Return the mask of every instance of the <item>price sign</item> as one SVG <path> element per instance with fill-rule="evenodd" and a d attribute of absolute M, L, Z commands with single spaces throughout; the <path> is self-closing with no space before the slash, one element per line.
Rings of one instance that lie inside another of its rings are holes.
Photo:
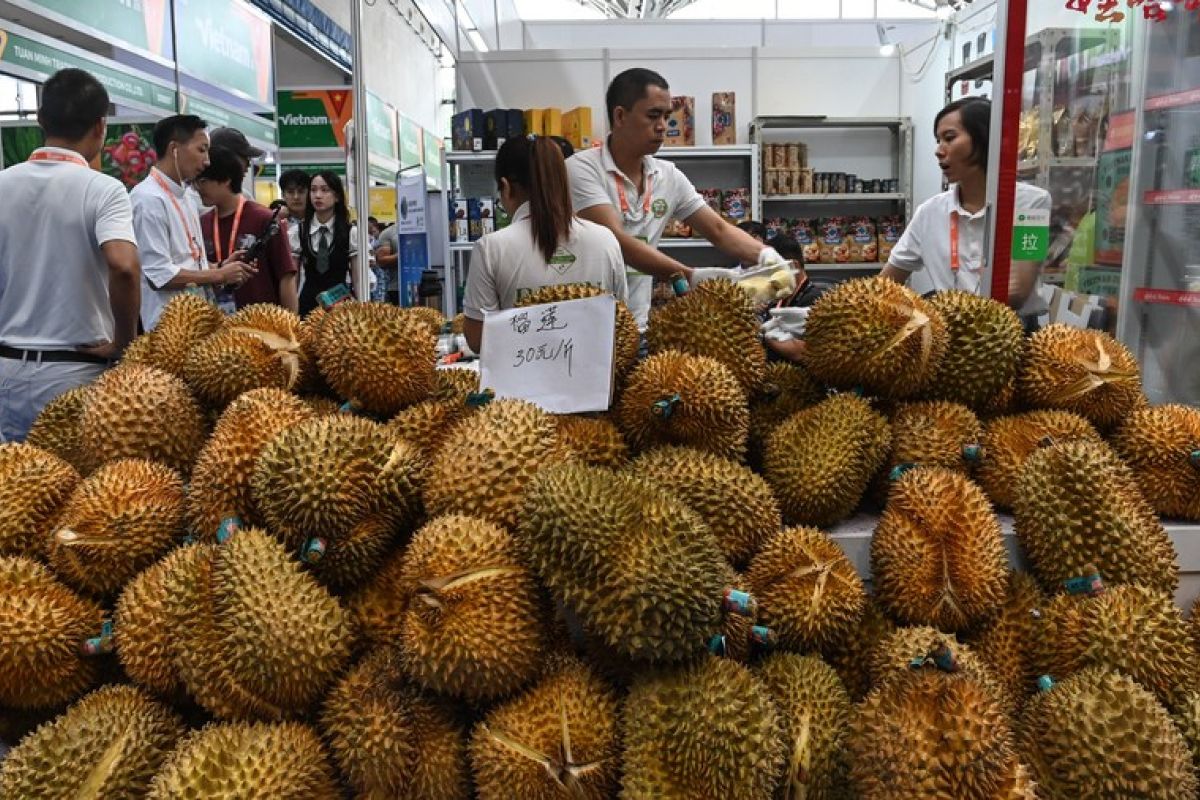
<path fill-rule="evenodd" d="M 487 315 L 484 321 L 480 387 L 494 391 L 497 398 L 514 397 L 527 400 L 552 413 L 576 413 L 608 410 L 612 399 L 616 304 L 611 294 L 598 297 L 512 309 Z"/>

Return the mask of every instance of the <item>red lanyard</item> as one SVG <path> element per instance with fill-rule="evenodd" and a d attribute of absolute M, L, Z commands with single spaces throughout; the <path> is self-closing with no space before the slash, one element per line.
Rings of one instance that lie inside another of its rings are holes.
<path fill-rule="evenodd" d="M 87 168 L 91 168 L 86 160 L 81 156 L 77 154 L 68 154 L 38 149 L 28 158 L 28 162 L 48 161 L 52 162 L 69 163 Z"/>
<path fill-rule="evenodd" d="M 960 267 L 958 234 L 959 228 L 959 223 L 957 211 L 950 211 L 950 267 L 953 273 L 957 273 Z"/>
<path fill-rule="evenodd" d="M 229 239 L 230 254 L 231 256 L 237 239 L 237 233 L 239 228 L 244 206 L 246 201 L 244 196 L 239 196 L 236 210 L 233 221 Z M 219 219 L 214 211 L 213 218 L 213 238 L 215 255 L 217 264 L 221 264 L 224 259 L 223 250 L 220 237 L 219 224 Z"/>
<path fill-rule="evenodd" d="M 631 209 L 624 187 L 624 178 L 619 174 L 614 176 L 620 205 L 623 216 L 628 220 L 630 215 Z M 646 186 L 643 199 L 643 216 L 649 212 L 651 207 L 653 180 L 653 176 L 649 174 L 645 176 L 646 182 Z"/>
<path fill-rule="evenodd" d="M 195 240 L 183 211 L 171 187 L 158 173 L 157 168 L 153 168 L 151 174 L 170 200 L 183 227 L 185 236 L 187 238 L 192 259 L 199 267 L 202 263 L 202 254 Z"/>

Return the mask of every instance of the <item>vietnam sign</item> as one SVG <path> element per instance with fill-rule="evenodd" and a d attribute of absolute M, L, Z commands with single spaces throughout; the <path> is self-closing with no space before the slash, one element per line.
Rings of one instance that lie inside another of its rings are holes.
<path fill-rule="evenodd" d="M 403 115 L 398 115 L 398 122 L 400 141 L 400 159 L 402 167 L 407 168 L 422 165 L 424 154 L 422 143 L 422 129 L 414 122 Z"/>
<path fill-rule="evenodd" d="M 136 50 L 166 59 L 173 57 L 170 31 L 169 0 L 15 0 L 15 4 L 43 14 L 75 29 L 82 29 L 124 49 Z"/>
<path fill-rule="evenodd" d="M 345 125 L 353 116 L 353 93 L 348 89 L 309 89 L 305 90 L 281 90 L 276 93 L 276 102 L 279 146 L 284 149 L 313 149 L 318 148 L 345 149 Z"/>
<path fill-rule="evenodd" d="M 274 100 L 271 22 L 240 0 L 174 0 L 178 65 L 179 69 L 198 79 L 267 106 Z"/>
<path fill-rule="evenodd" d="M 238 129 L 249 138 L 268 144 L 274 144 L 276 140 L 275 127 L 267 120 L 255 116 L 235 113 L 226 108 L 185 92 L 182 96 L 184 113 L 196 114 L 207 121 L 210 127 L 232 127 Z"/>
<path fill-rule="evenodd" d="M 396 110 L 371 92 L 366 92 L 367 106 L 366 112 L 369 154 L 394 162 L 397 156 L 396 125 Z"/>

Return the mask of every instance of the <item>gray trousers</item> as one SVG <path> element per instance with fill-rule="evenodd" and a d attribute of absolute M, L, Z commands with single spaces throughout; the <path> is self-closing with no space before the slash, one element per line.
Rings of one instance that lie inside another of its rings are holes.
<path fill-rule="evenodd" d="M 105 367 L 99 364 L 64 362 L 42 363 L 34 357 L 23 359 L 0 358 L 0 442 L 23 442 L 37 416 L 50 401 L 69 390 L 92 382 L 104 372 Z"/>

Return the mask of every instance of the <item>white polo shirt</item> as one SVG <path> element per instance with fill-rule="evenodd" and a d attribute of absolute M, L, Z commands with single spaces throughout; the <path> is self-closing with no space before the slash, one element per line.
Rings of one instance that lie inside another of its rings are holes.
<path fill-rule="evenodd" d="M 889 257 L 889 264 L 912 273 L 911 288 L 919 294 L 955 288 L 976 294 L 980 294 L 983 259 L 983 248 L 987 223 L 986 208 L 971 214 L 961 207 L 957 184 L 921 204 Z M 1017 182 L 1015 207 L 1020 210 L 1049 209 L 1051 205 L 1050 193 L 1033 185 Z M 958 216 L 959 270 L 952 270 L 950 249 L 951 213 Z"/>
<path fill-rule="evenodd" d="M 612 231 L 601 225 L 577 218 L 573 222 L 570 235 L 561 242 L 550 264 L 534 241 L 529 203 L 517 209 L 509 226 L 481 238 L 473 249 L 463 304 L 464 316 L 481 321 L 486 313 L 513 308 L 527 295 L 545 286 L 579 284 L 594 286 L 611 292 L 618 300 L 627 301 L 628 297 L 625 269 L 619 243 Z"/>
<path fill-rule="evenodd" d="M 114 325 L 108 291 L 108 266 L 99 247 L 110 241 L 135 242 L 130 202 L 124 186 L 116 179 L 91 169 L 75 151 L 45 146 L 34 152 L 52 160 L 37 160 L 19 164 L 0 172 L 0 193 L 6 212 L 0 215 L 0 344 L 23 349 L 65 350 L 113 339 Z"/>
<path fill-rule="evenodd" d="M 622 218 L 624 232 L 656 247 L 671 219 L 685 220 L 704 207 L 705 203 L 688 178 L 670 161 L 644 156 L 644 167 L 646 192 L 639 195 L 637 185 L 617 167 L 606 142 L 602 147 L 578 151 L 566 162 L 570 180 L 573 206 L 576 213 L 598 205 L 611 205 Z M 653 278 L 632 268 L 627 268 L 629 296 L 628 305 L 640 329 L 644 330 L 647 324 L 651 302 Z M 626 199 L 625 207 L 621 202 L 619 186 L 623 188 Z"/>
<path fill-rule="evenodd" d="M 171 299 L 186 290 L 162 290 L 182 269 L 201 270 L 208 268 L 200 222 L 195 206 L 189 201 L 186 189 L 155 167 L 148 176 L 131 191 L 130 196 L 142 268 L 141 317 L 143 328 L 148 332 L 154 328 L 163 309 Z M 200 287 L 209 300 L 214 298 L 208 286 Z"/>

